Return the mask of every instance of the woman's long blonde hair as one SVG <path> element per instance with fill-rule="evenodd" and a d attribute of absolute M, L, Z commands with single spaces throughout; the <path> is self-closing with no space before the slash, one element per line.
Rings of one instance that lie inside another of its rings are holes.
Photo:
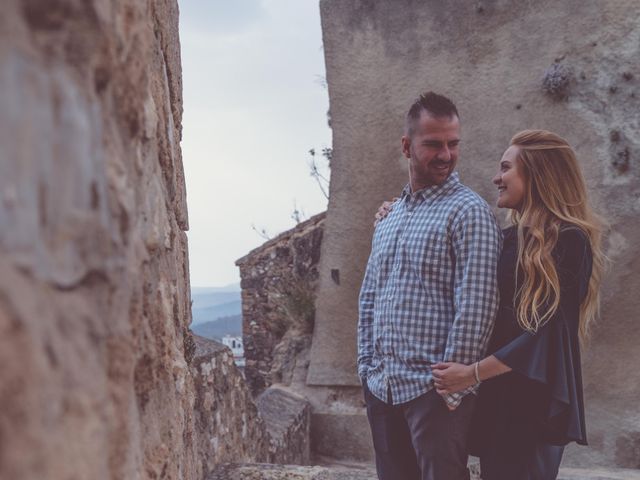
<path fill-rule="evenodd" d="M 599 288 L 603 272 L 605 258 L 602 251 L 601 240 L 604 223 L 593 211 L 588 202 L 585 182 L 574 151 L 564 139 L 553 133 L 542 130 L 524 130 L 514 136 L 509 143 L 519 148 L 517 166 L 525 180 L 525 194 L 520 210 L 512 210 L 510 216 L 511 222 L 517 225 L 518 249 L 517 270 L 523 272 L 523 283 L 518 286 L 514 301 L 517 320 L 521 327 L 534 333 L 557 311 L 560 300 L 560 288 L 559 279 L 552 253 L 557 241 L 562 226 L 576 226 L 588 237 L 593 259 L 592 270 L 586 297 L 580 307 L 579 335 L 583 342 L 587 340 L 590 326 L 599 314 Z"/>

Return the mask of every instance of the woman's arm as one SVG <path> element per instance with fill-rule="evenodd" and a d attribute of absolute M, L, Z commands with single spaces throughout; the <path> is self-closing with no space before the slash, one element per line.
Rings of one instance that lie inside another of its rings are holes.
<path fill-rule="evenodd" d="M 500 361 L 495 356 L 491 355 L 476 363 L 469 365 L 451 362 L 446 362 L 438 363 L 432 366 L 433 377 L 437 393 L 442 394 L 449 394 L 461 391 L 480 382 L 511 371 L 512 369 Z"/>
<path fill-rule="evenodd" d="M 551 328 L 560 321 L 564 322 L 568 321 L 577 324 L 579 316 L 579 309 L 582 298 L 581 291 L 586 291 L 591 271 L 591 252 L 587 237 L 579 230 L 574 228 L 562 231 L 556 247 L 560 259 L 557 267 L 561 285 L 560 307 L 554 316 L 538 329 L 537 333 L 524 332 L 492 355 L 478 362 L 478 379 L 476 379 L 475 364 L 467 365 L 449 362 L 444 362 L 433 365 L 434 382 L 438 393 L 447 393 L 456 392 L 482 381 L 513 370 L 529 378 L 548 384 L 552 383 L 560 377 L 550 373 L 556 371 L 556 363 L 561 355 L 557 348 L 564 348 L 570 355 L 571 348 L 567 346 L 559 346 L 551 340 L 557 337 Z M 576 337 L 573 342 L 577 345 L 578 341 Z M 580 281 L 585 285 L 579 288 Z M 577 327 L 568 331 L 577 331 Z"/>

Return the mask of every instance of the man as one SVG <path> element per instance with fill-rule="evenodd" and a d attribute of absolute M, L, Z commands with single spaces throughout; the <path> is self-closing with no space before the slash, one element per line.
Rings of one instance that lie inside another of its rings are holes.
<path fill-rule="evenodd" d="M 456 168 L 460 139 L 459 117 L 456 106 L 446 97 L 428 91 L 417 99 L 408 112 L 401 146 L 409 167 L 409 182 L 387 217 L 377 225 L 373 236 L 372 249 L 360 294 L 360 311 L 358 329 L 358 372 L 362 381 L 375 450 L 378 475 L 381 480 L 449 480 L 468 479 L 466 438 L 475 400 L 473 388 L 459 394 L 440 396 L 433 386 L 431 365 L 443 361 L 452 361 L 469 364 L 482 358 L 491 332 L 498 303 L 496 269 L 502 236 L 491 210 L 483 199 L 459 181 Z"/>

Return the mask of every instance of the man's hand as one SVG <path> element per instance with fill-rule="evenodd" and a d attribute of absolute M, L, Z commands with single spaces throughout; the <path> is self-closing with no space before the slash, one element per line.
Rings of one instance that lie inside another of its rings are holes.
<path fill-rule="evenodd" d="M 441 395 L 454 393 L 462 391 L 471 386 L 476 384 L 474 373 L 473 365 L 468 365 L 450 362 L 441 362 L 432 366 L 432 372 L 437 393 Z"/>
<path fill-rule="evenodd" d="M 374 227 L 382 220 L 391 212 L 393 203 L 398 199 L 394 198 L 393 200 L 389 201 L 385 201 L 381 204 L 376 213 L 375 216 Z"/>

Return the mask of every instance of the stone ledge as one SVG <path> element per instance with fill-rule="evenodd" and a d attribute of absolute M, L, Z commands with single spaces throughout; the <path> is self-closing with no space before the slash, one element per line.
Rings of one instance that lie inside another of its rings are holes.
<path fill-rule="evenodd" d="M 592 468 L 588 469 L 572 468 L 561 468 L 558 480 L 640 480 L 640 470 L 632 469 L 596 469 Z"/>

